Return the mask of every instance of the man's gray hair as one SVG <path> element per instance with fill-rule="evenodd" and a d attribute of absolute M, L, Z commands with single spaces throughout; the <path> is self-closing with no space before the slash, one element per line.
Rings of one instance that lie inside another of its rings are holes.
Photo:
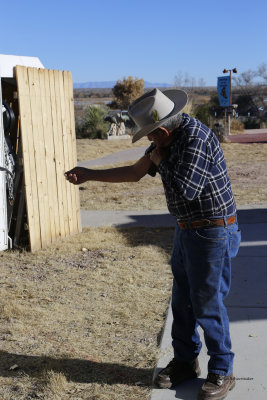
<path fill-rule="evenodd" d="M 182 121 L 182 114 L 179 113 L 170 118 L 165 122 L 163 122 L 161 126 L 168 130 L 168 131 L 172 131 L 180 126 L 180 125 Z"/>

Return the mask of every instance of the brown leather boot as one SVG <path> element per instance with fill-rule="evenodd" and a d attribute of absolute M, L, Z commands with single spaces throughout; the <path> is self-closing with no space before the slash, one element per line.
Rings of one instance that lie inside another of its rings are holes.
<path fill-rule="evenodd" d="M 235 385 L 235 379 L 233 374 L 226 376 L 218 375 L 220 374 L 209 373 L 205 382 L 202 386 L 199 392 L 198 396 L 198 400 L 220 400 L 224 399 L 227 395 L 229 391 L 233 389 Z"/>
<path fill-rule="evenodd" d="M 158 387 L 163 388 L 170 388 L 178 385 L 184 381 L 189 379 L 193 379 L 198 377 L 201 373 L 199 365 L 197 358 L 191 362 L 179 361 L 177 359 L 173 358 L 167 366 L 159 372 L 154 382 Z"/>

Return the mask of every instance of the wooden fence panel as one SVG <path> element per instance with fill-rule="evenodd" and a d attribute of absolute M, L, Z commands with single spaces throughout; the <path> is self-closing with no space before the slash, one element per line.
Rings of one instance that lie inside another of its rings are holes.
<path fill-rule="evenodd" d="M 21 130 L 26 199 L 31 251 L 35 251 L 52 243 L 59 237 L 64 237 L 81 231 L 79 199 L 78 188 L 65 180 L 64 172 L 77 164 L 75 131 L 74 122 L 73 91 L 71 74 L 66 72 L 17 66 L 16 70 L 19 104 L 21 119 Z"/>
<path fill-rule="evenodd" d="M 73 149 L 72 156 L 72 163 L 71 168 L 75 166 L 77 158 L 76 143 L 75 123 L 74 108 L 74 101 L 73 86 L 72 73 L 69 71 L 67 71 L 64 76 L 66 84 L 66 93 L 68 93 L 68 97 L 69 101 L 68 101 L 70 121 L 70 129 L 69 146 Z M 74 211 L 75 230 L 80 232 L 82 229 L 80 211 L 79 209 L 74 207 L 73 209 Z M 72 192 L 73 205 L 80 204 L 79 190 L 77 190 Z"/>
<path fill-rule="evenodd" d="M 58 156 L 61 151 L 61 148 L 59 142 L 59 132 L 61 128 L 58 124 L 56 105 L 55 82 L 54 77 L 54 73 L 53 69 L 48 71 L 49 77 L 49 81 L 51 101 L 51 115 L 53 131 L 52 133 L 55 155 L 56 178 L 57 182 L 57 193 L 58 203 L 59 217 L 58 215 L 59 221 L 59 236 L 65 237 L 64 215 L 63 206 L 63 199 L 62 180 L 60 176 L 63 168 L 60 157 Z"/>
<path fill-rule="evenodd" d="M 73 90 L 72 77 L 71 72 L 67 71 L 63 71 L 63 76 L 64 90 L 66 109 L 66 146 L 68 158 L 69 165 L 67 169 L 73 168 L 76 164 L 77 157 L 76 152 L 76 145 L 75 126 L 74 113 Z M 70 227 L 71 232 L 81 231 L 80 213 L 77 214 L 75 207 L 75 204 L 80 204 L 79 191 L 71 191 L 71 207 L 74 212 Z"/>

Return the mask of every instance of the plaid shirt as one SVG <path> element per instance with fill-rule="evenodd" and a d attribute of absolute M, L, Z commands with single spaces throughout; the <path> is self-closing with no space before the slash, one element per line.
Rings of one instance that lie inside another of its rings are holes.
<path fill-rule="evenodd" d="M 236 211 L 236 207 L 229 178 L 227 174 L 226 165 L 222 149 L 216 135 L 207 127 L 198 120 L 190 117 L 186 114 L 183 114 L 182 122 L 178 128 L 173 132 L 175 137 L 169 148 L 169 155 L 165 160 L 161 161 L 158 167 L 153 164 L 148 173 L 154 177 L 158 171 L 163 183 L 169 212 L 179 220 L 192 220 L 204 218 L 228 216 L 233 215 Z M 146 155 L 156 147 L 153 142 L 150 147 L 146 150 Z"/>

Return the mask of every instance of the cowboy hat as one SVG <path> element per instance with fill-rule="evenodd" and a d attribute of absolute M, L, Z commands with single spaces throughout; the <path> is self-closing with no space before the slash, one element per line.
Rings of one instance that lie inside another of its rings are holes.
<path fill-rule="evenodd" d="M 166 90 L 162 93 L 159 89 L 155 88 L 133 101 L 128 108 L 129 117 L 130 116 L 137 126 L 138 130 L 133 136 L 132 143 L 133 143 L 152 132 L 154 130 L 161 126 L 169 119 L 180 112 L 185 107 L 188 98 L 186 93 L 182 90 L 174 89 Z"/>

